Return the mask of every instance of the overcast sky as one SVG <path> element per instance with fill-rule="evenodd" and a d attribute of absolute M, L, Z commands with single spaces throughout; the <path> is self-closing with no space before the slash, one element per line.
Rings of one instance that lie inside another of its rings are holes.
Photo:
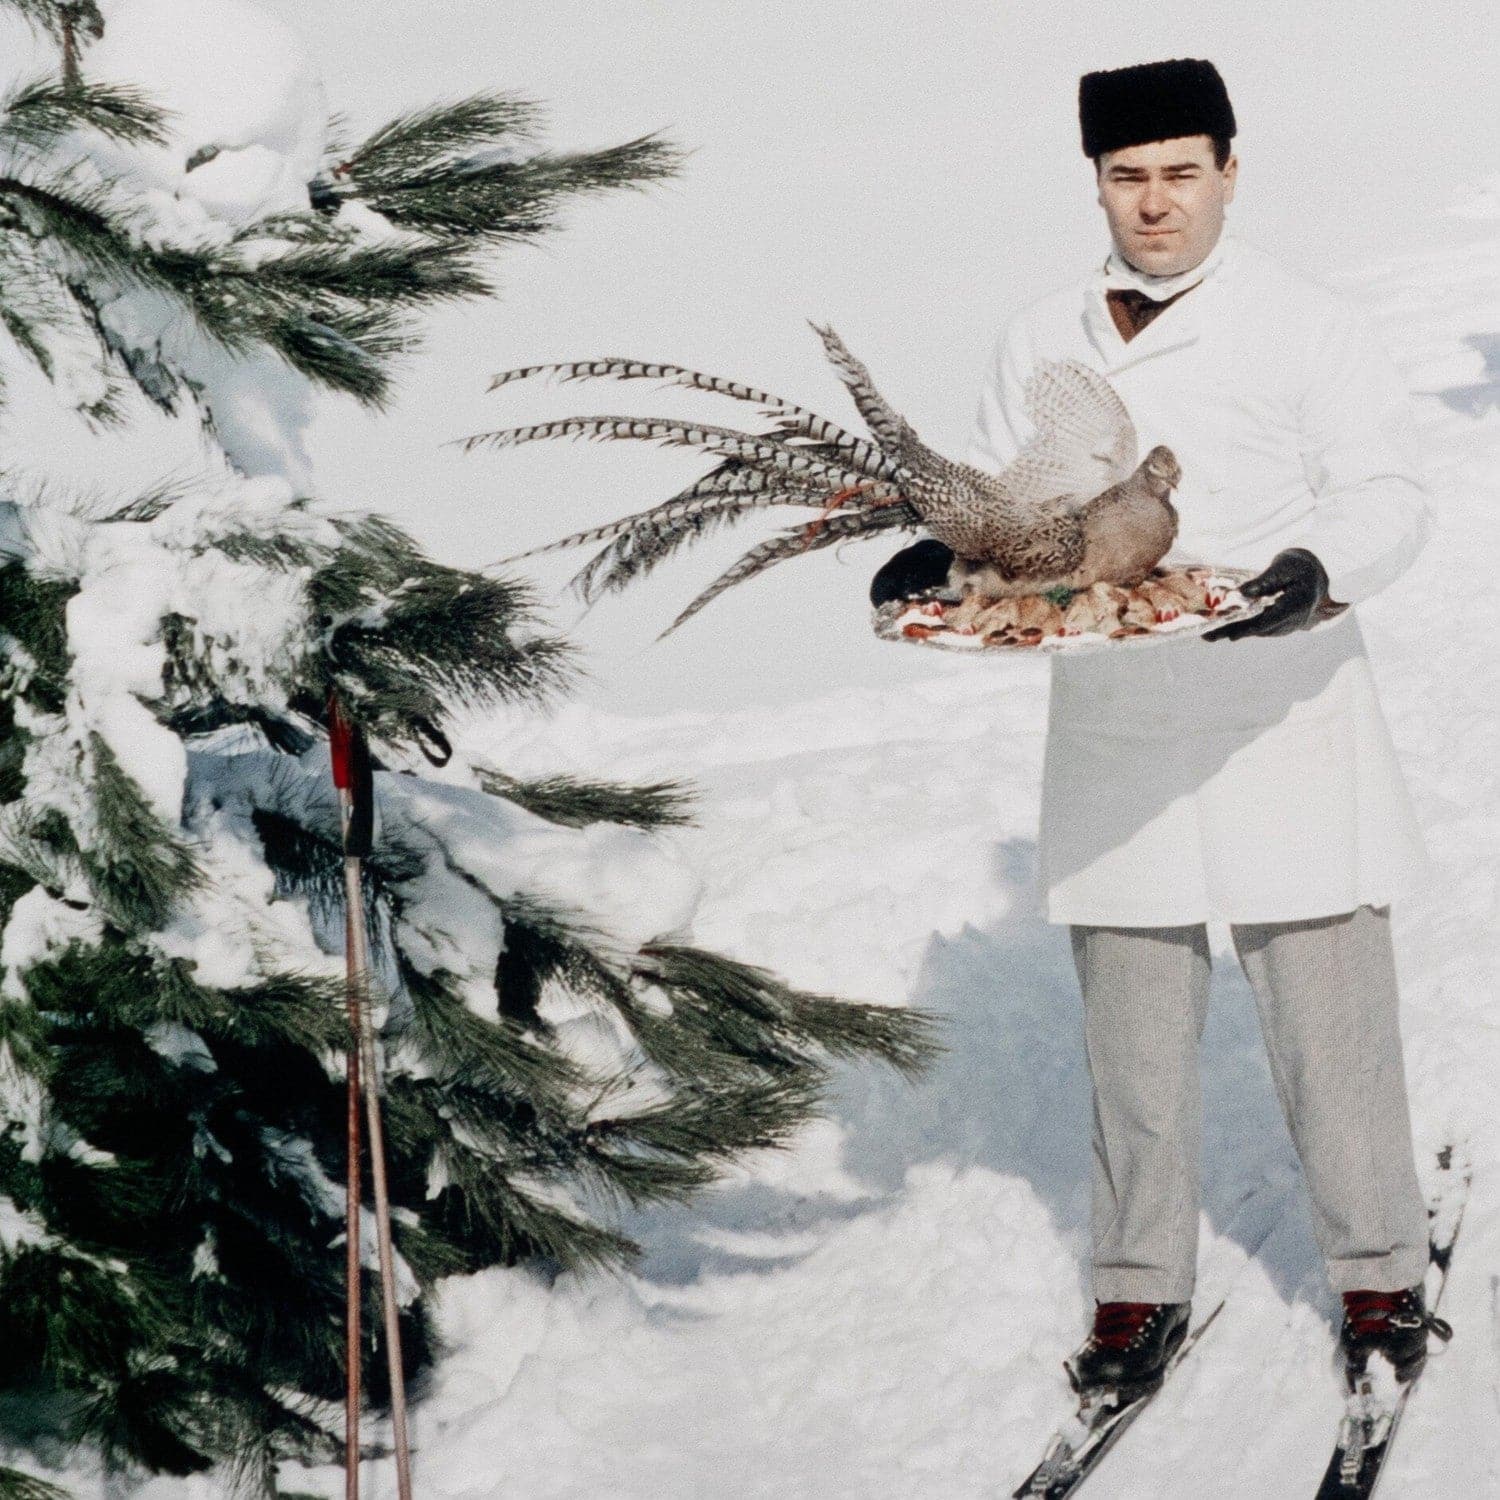
<path fill-rule="evenodd" d="M 882 0 L 609 0 L 433 0 L 271 0 L 323 65 L 331 102 L 358 132 L 402 109 L 491 87 L 546 101 L 551 145 L 596 147 L 660 129 L 694 154 L 675 183 L 577 203 L 562 234 L 503 258 L 504 300 L 444 315 L 392 414 L 376 419 L 331 402 L 314 441 L 324 493 L 398 513 L 451 561 L 482 562 L 656 501 L 703 469 L 700 460 L 639 445 L 550 443 L 466 457 L 440 440 L 549 415 L 634 410 L 738 422 L 755 414 L 730 402 L 596 383 L 484 393 L 491 372 L 526 362 L 620 354 L 688 363 L 772 389 L 843 421 L 851 411 L 806 319 L 831 321 L 893 401 L 936 448 L 961 450 L 988 350 L 1007 311 L 1085 268 L 1108 248 L 1089 165 L 1077 144 L 1076 89 L 1080 72 L 1170 56 L 1209 56 L 1225 76 L 1239 119 L 1240 188 L 1230 216 L 1235 231 L 1320 277 L 1493 227 L 1456 220 L 1444 209 L 1500 170 L 1500 24 L 1491 8 L 1448 0 L 1315 7 L 1289 1 L 1168 0 L 1148 7 L 1068 0 L 1046 7 L 963 0 L 933 6 Z M 717 602 L 661 647 L 649 643 L 694 590 L 757 536 L 747 527 L 664 569 L 640 591 L 595 607 L 579 634 L 592 649 L 592 697 L 617 708 L 711 707 L 799 697 L 827 685 L 952 669 L 929 654 L 875 641 L 867 632 L 863 587 L 893 543 L 873 542 L 792 562 Z M 537 572 L 554 583 L 572 567 Z"/>

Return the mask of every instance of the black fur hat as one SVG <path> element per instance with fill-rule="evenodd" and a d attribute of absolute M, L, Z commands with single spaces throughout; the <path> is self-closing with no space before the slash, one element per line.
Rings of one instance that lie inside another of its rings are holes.
<path fill-rule="evenodd" d="M 1212 62 L 1199 59 L 1173 59 L 1082 75 L 1079 86 L 1079 113 L 1084 154 L 1092 158 L 1130 145 L 1199 134 L 1229 138 L 1236 133 L 1236 122 L 1224 82 Z"/>

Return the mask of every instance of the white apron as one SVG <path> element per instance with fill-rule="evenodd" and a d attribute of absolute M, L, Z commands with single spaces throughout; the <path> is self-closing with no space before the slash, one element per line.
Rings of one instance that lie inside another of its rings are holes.
<path fill-rule="evenodd" d="M 1158 647 L 1053 658 L 1038 851 L 1049 922 L 1132 926 L 1297 920 L 1387 903 L 1431 875 L 1430 862 L 1375 690 L 1353 609 L 1309 631 L 1234 642 L 1173 641 Z M 1102 272 L 1024 309 L 1008 324 L 984 390 L 967 461 L 998 472 L 1030 434 L 1020 391 L 1038 360 L 1072 357 L 1102 371 L 1119 392 L 1137 426 L 1142 454 L 1159 441 L 1171 445 L 1183 467 L 1175 500 L 1182 521 L 1172 558 L 1259 568 L 1286 546 L 1307 546 L 1329 571 L 1331 598 L 1353 604 L 1396 578 L 1424 543 L 1431 522 L 1415 467 L 1406 396 L 1387 358 L 1352 307 L 1320 287 L 1292 276 L 1263 253 L 1226 236 L 1209 261 L 1206 279 L 1126 343 L 1104 304 Z"/>

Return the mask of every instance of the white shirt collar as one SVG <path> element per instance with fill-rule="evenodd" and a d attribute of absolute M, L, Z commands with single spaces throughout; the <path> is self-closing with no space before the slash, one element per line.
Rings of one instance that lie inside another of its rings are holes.
<path fill-rule="evenodd" d="M 1112 249 L 1102 268 L 1102 286 L 1104 290 L 1133 288 L 1158 301 L 1166 299 L 1214 274 L 1228 253 L 1231 237 L 1224 229 L 1207 256 L 1195 266 L 1171 276 L 1152 276 L 1133 267 Z"/>

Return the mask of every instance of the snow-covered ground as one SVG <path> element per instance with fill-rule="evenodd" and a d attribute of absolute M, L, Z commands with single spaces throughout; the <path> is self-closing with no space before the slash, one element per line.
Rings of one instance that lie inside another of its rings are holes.
<path fill-rule="evenodd" d="M 634 1273 L 608 1282 L 496 1272 L 451 1287 L 443 1305 L 454 1348 L 417 1413 L 419 1483 L 426 1495 L 552 1500 L 891 1496 L 953 1500 L 1009 1493 L 1070 1401 L 1059 1362 L 1085 1325 L 1087 1119 L 1078 1000 L 1064 933 L 1038 913 L 1031 870 L 1047 675 L 1038 661 L 959 661 L 919 652 L 926 680 L 895 689 L 846 691 L 779 709 L 630 718 L 578 706 L 551 720 L 474 725 L 467 746 L 518 770 L 566 767 L 648 775 L 692 769 L 707 792 L 701 827 L 670 840 L 702 873 L 708 892 L 695 930 L 702 939 L 827 991 L 930 1007 L 948 1016 L 949 1056 L 916 1088 L 864 1070 L 844 1071 L 834 1108 L 792 1154 L 768 1154 L 689 1210 L 653 1213 L 632 1225 L 648 1252 Z M 1500 1264 L 1500 936 L 1500 680 L 1495 559 L 1500 556 L 1500 211 L 1479 191 L 1464 206 L 1490 217 L 1485 234 L 1436 233 L 1430 252 L 1372 263 L 1349 287 L 1375 310 L 1419 398 L 1441 530 L 1410 575 L 1360 612 L 1391 722 L 1442 879 L 1395 911 L 1415 1130 L 1428 1180 L 1440 1145 L 1458 1142 L 1471 1154 L 1474 1186 L 1444 1309 L 1458 1333 L 1431 1364 L 1386 1480 L 1392 1495 L 1495 1494 L 1500 1483 L 1500 1352 L 1494 1287 Z M 1233 1294 L 1199 1351 L 1091 1481 L 1110 1500 L 1311 1494 L 1341 1409 L 1333 1362 L 1336 1301 L 1323 1279 L 1295 1157 L 1275 1104 L 1247 986 L 1218 930 L 1213 1009 L 1202 1052 L 1207 1116 L 1199 1306 L 1227 1287 Z M 297 1482 L 333 1495 L 337 1473 Z"/>
<path fill-rule="evenodd" d="M 436 448 L 444 439 L 531 415 L 481 395 L 492 370 L 539 359 L 619 353 L 686 360 L 839 413 L 836 387 L 800 317 L 831 317 L 936 445 L 953 451 L 967 431 L 980 364 L 1003 311 L 1059 278 L 1058 248 L 1100 233 L 1073 144 L 1070 93 L 1082 69 L 1183 52 L 1218 57 L 1241 108 L 1246 167 L 1235 228 L 1331 278 L 1344 256 L 1348 289 L 1374 309 L 1421 402 L 1441 530 L 1410 576 L 1360 611 L 1386 706 L 1442 879 L 1395 911 L 1414 1122 L 1424 1166 L 1447 1141 L 1467 1145 L 1475 1183 L 1445 1308 L 1458 1333 L 1424 1380 L 1387 1483 L 1392 1496 L 1500 1493 L 1500 1015 L 1493 1000 L 1500 938 L 1500 597 L 1500 178 L 1483 179 L 1496 64 L 1470 0 L 1374 6 L 1358 26 L 1290 4 L 1102 8 L 1074 0 L 1024 21 L 978 0 L 946 8 L 939 33 L 892 0 L 810 6 L 796 18 L 720 0 L 661 0 L 637 15 L 561 0 L 528 19 L 476 0 L 436 7 L 441 25 L 407 4 L 269 3 L 319 59 L 331 102 L 367 127 L 398 108 L 497 85 L 556 101 L 562 144 L 600 144 L 661 126 L 700 153 L 681 187 L 577 209 L 547 254 L 508 262 L 509 302 L 440 323 L 430 361 L 383 420 L 325 403 L 296 433 L 324 495 L 394 512 L 455 561 L 496 556 L 666 495 L 683 456 L 545 447 L 500 465 Z M 1069 1403 L 1060 1363 L 1085 1325 L 1086 1105 L 1078 1001 L 1064 931 L 1041 920 L 1032 881 L 1046 665 L 910 653 L 868 637 L 861 599 L 874 548 L 722 600 L 663 651 L 644 645 L 691 589 L 684 569 L 588 622 L 599 677 L 583 701 L 546 722 L 503 718 L 469 726 L 463 748 L 519 771 L 696 776 L 705 793 L 699 827 L 661 839 L 702 877 L 696 937 L 811 987 L 944 1013 L 950 1054 L 922 1085 L 845 1069 L 828 1113 L 791 1152 L 764 1154 L 694 1205 L 631 1222 L 647 1253 L 631 1273 L 607 1280 L 495 1272 L 447 1285 L 441 1310 L 451 1347 L 415 1410 L 418 1491 L 433 1500 L 960 1500 L 1010 1492 Z M 1214 1003 L 1203 1051 L 1206 1111 L 1201 1297 L 1233 1293 L 1199 1352 L 1108 1461 L 1092 1489 L 1115 1500 L 1310 1494 L 1337 1417 L 1332 1315 L 1293 1153 L 1277 1112 L 1246 985 L 1218 931 Z M 52 443 L 48 463 L 129 483 L 178 453 L 150 428 L 135 456 Z M 11 388 L 9 460 L 49 446 L 23 381 Z M 333 1469 L 284 1474 L 287 1488 L 336 1496 L 343 1478 Z M 217 1493 L 212 1482 L 153 1481 L 138 1493 L 159 1500 Z M 200 81 L 237 62 L 209 50 L 186 71 Z M 619 409 L 712 411 L 673 396 Z M 392 1493 L 389 1465 L 369 1465 L 370 1493 Z"/>

